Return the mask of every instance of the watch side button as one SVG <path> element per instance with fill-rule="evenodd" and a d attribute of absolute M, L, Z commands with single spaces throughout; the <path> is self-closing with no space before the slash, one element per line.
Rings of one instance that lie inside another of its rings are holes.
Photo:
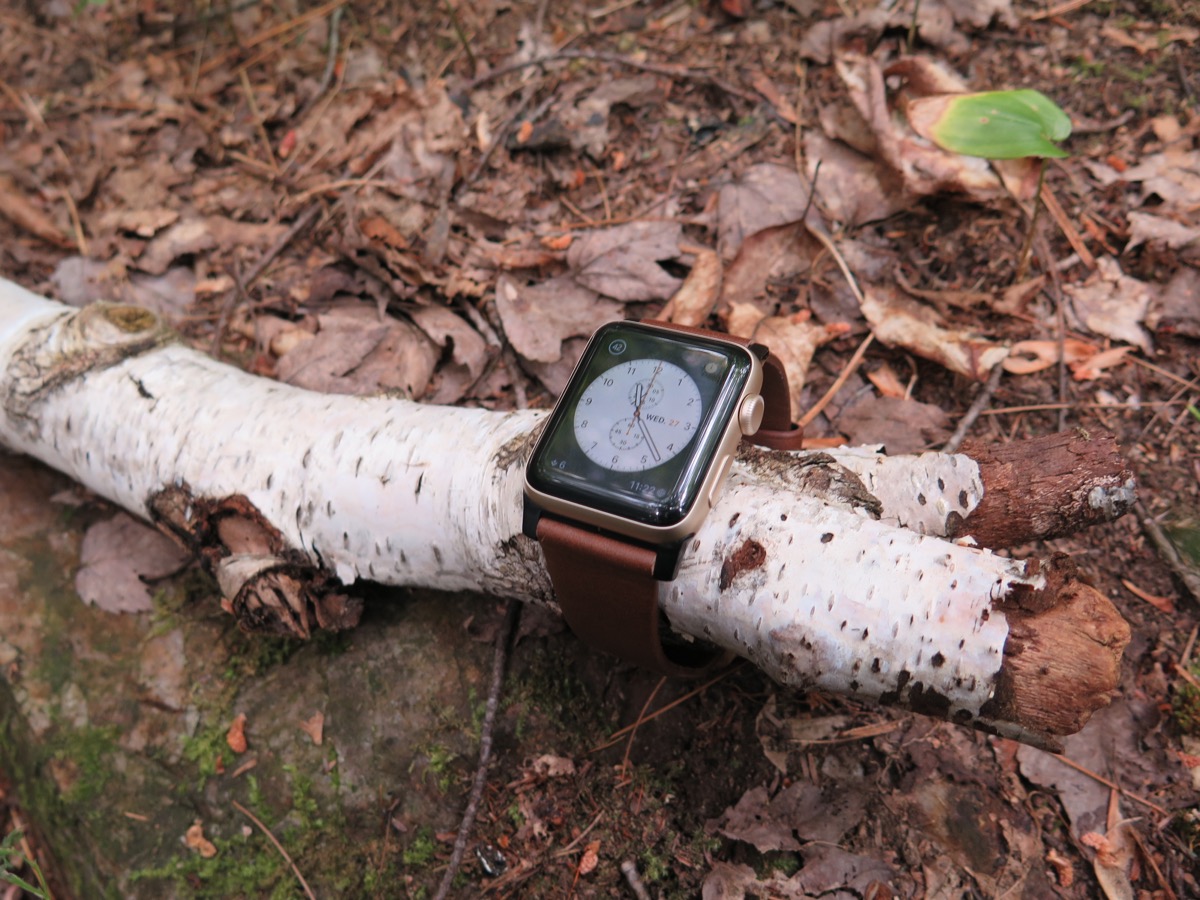
<path fill-rule="evenodd" d="M 738 412 L 738 421 L 740 429 L 743 435 L 748 436 L 754 435 L 760 428 L 765 413 L 765 402 L 760 394 L 751 394 L 743 399 Z"/>

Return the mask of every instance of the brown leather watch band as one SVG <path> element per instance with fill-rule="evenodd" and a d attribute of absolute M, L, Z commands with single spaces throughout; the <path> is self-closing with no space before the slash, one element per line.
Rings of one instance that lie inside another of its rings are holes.
<path fill-rule="evenodd" d="M 658 604 L 659 581 L 654 578 L 656 550 L 543 515 L 535 529 L 562 612 L 572 630 L 590 645 L 623 658 L 645 668 L 676 677 L 695 677 L 726 663 L 732 656 L 709 644 L 682 640 L 665 645 L 660 623 L 663 617 Z M 762 362 L 764 414 L 761 428 L 746 440 L 776 450 L 800 450 L 803 431 L 791 422 L 789 388 L 785 371 L 778 358 L 748 340 L 704 329 L 648 319 L 647 324 L 735 343 L 752 349 Z"/>
<path fill-rule="evenodd" d="M 593 532 L 543 515 L 537 526 L 537 534 L 563 615 L 574 632 L 595 648 L 616 655 L 645 668 L 675 677 L 693 677 L 728 661 L 730 655 L 710 645 L 680 643 L 668 650 L 661 639 L 658 582 L 653 576 L 656 555 L 654 550 Z"/>

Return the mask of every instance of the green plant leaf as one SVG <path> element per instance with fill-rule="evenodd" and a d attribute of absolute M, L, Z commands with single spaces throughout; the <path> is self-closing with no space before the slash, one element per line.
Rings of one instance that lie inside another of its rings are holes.
<path fill-rule="evenodd" d="M 1070 137 L 1072 125 L 1066 113 L 1045 95 L 1035 90 L 1013 90 L 931 96 L 910 101 L 906 111 L 913 129 L 946 151 L 990 159 L 1012 159 L 1030 157 L 1067 157 L 1067 153 L 1053 143 Z"/>

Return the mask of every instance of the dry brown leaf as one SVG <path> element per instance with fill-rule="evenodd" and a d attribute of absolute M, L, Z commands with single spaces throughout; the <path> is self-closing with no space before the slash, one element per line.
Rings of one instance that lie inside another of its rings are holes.
<path fill-rule="evenodd" d="M 232 751 L 236 754 L 244 754 L 248 748 L 248 743 L 245 734 L 245 727 L 247 719 L 245 713 L 239 713 L 233 720 L 227 732 L 226 738 L 226 742 Z"/>
<path fill-rule="evenodd" d="M 563 341 L 571 337 L 589 335 L 602 324 L 624 318 L 621 304 L 597 296 L 595 292 L 564 276 L 536 285 L 524 285 L 507 275 L 501 275 L 496 281 L 496 306 L 508 341 L 523 358 L 536 362 L 553 363 L 561 359 Z"/>
<path fill-rule="evenodd" d="M 994 366 L 1002 361 L 1010 352 L 1006 347 L 963 331 L 944 327 L 934 311 L 920 305 L 890 285 L 864 285 L 862 312 L 879 340 L 888 345 L 901 347 L 957 373 L 979 381 L 985 380 Z"/>
<path fill-rule="evenodd" d="M 1178 250 L 1200 242 L 1200 226 L 1191 225 L 1166 217 L 1131 211 L 1128 215 L 1130 240 L 1126 246 L 1125 253 L 1144 243 Z M 1200 246 L 1195 249 L 1200 255 Z"/>
<path fill-rule="evenodd" d="M 424 395 L 438 359 L 437 349 L 423 333 L 410 323 L 387 317 L 381 320 L 375 308 L 356 302 L 336 306 L 318 317 L 318 330 L 312 340 L 303 340 L 278 359 L 277 372 L 280 381 L 325 393 L 368 395 L 389 391 L 416 399 Z"/>
<path fill-rule="evenodd" d="M 769 227 L 749 235 L 742 243 L 736 256 L 726 269 L 717 309 L 723 314 L 735 304 L 758 304 L 763 314 L 774 313 L 775 302 L 766 297 L 768 284 L 785 280 L 808 271 L 814 258 L 823 246 L 813 236 L 803 221 L 793 221 L 781 225 Z"/>
<path fill-rule="evenodd" d="M 681 281 L 668 273 L 662 266 L 662 262 L 679 260 L 682 228 L 676 221 L 638 221 L 605 229 L 586 232 L 578 236 L 567 252 L 567 264 L 577 284 L 602 295 L 624 302 L 634 301 L 666 300 L 679 288 Z"/>
<path fill-rule="evenodd" d="M 1097 353 L 1085 359 L 1073 364 L 1069 364 L 1074 380 L 1079 381 L 1092 380 L 1100 377 L 1104 370 L 1123 364 L 1133 347 L 1125 345 Z"/>
<path fill-rule="evenodd" d="M 715 307 L 721 291 L 723 267 L 720 258 L 714 251 L 701 249 L 696 252 L 696 261 L 681 287 L 670 299 L 659 314 L 659 318 L 681 325 L 696 327 L 704 324 Z"/>
<path fill-rule="evenodd" d="M 888 100 L 882 69 L 876 60 L 859 53 L 848 51 L 837 56 L 835 66 L 851 100 L 875 137 L 879 158 L 895 173 L 907 192 L 920 196 L 951 192 L 961 193 L 978 202 L 985 202 L 1004 196 L 1006 192 L 999 178 L 986 160 L 945 152 L 917 135 L 908 124 L 896 117 Z M 950 79 L 949 73 L 944 73 L 939 79 Z M 926 71 L 924 77 L 931 80 L 933 76 Z"/>
<path fill-rule="evenodd" d="M 194 269 L 189 266 L 174 266 L 161 275 L 151 275 L 138 272 L 129 273 L 116 260 L 105 263 L 77 256 L 63 258 L 56 267 L 51 279 L 62 301 L 80 307 L 97 300 L 126 303 L 146 308 L 168 319 L 174 319 L 184 315 L 195 300 L 197 292 L 197 282 Z"/>
<path fill-rule="evenodd" d="M 1188 150 L 1181 147 L 1170 147 L 1159 153 L 1145 157 L 1135 166 L 1129 168 L 1117 175 L 1118 180 L 1142 184 L 1142 202 L 1155 194 L 1162 201 L 1157 211 L 1163 213 L 1178 213 L 1191 216 L 1200 205 L 1200 150 Z"/>
<path fill-rule="evenodd" d="M 949 434 L 949 418 L 941 407 L 912 400 L 887 397 L 866 396 L 842 411 L 834 421 L 835 427 L 849 438 L 851 444 L 868 446 L 883 445 L 890 455 L 920 452 L 945 441 Z"/>
<path fill-rule="evenodd" d="M 1097 270 L 1085 283 L 1064 285 L 1064 290 L 1069 300 L 1069 309 L 1079 327 L 1092 333 L 1135 345 L 1148 354 L 1152 350 L 1149 336 L 1142 326 L 1156 289 L 1152 285 L 1125 275 L 1116 261 L 1105 255 L 1097 260 Z"/>
<path fill-rule="evenodd" d="M 219 216 L 210 216 L 205 218 L 190 217 L 180 220 L 152 239 L 135 263 L 138 268 L 151 274 L 162 275 L 179 256 L 201 253 L 215 248 L 236 247 L 265 250 L 283 234 L 287 226 L 277 223 L 261 223 L 243 222 Z"/>
<path fill-rule="evenodd" d="M 892 367 L 886 361 L 873 370 L 865 373 L 868 380 L 872 383 L 882 396 L 896 398 L 904 398 L 907 394 L 907 390 Z"/>
<path fill-rule="evenodd" d="M 315 746 L 320 746 L 323 744 L 323 736 L 324 716 L 322 712 L 316 711 L 309 719 L 301 721 L 298 726 L 303 732 L 309 736 Z"/>
<path fill-rule="evenodd" d="M 457 402 L 482 375 L 490 357 L 487 342 L 473 327 L 460 316 L 443 306 L 432 305 L 415 309 L 410 314 L 415 324 L 441 349 L 450 351 L 450 359 L 443 361 L 434 375 L 434 381 L 429 394 L 429 402 L 448 405 Z"/>
<path fill-rule="evenodd" d="M 563 129 L 568 145 L 574 150 L 584 152 L 596 160 L 602 160 L 608 148 L 610 139 L 609 115 L 612 106 L 619 104 L 633 109 L 661 102 L 666 93 L 658 76 L 647 73 L 608 80 L 576 102 L 571 97 L 555 110 L 559 126 Z"/>
<path fill-rule="evenodd" d="M 187 830 L 183 841 L 187 847 L 198 852 L 201 857 L 208 859 L 216 856 L 218 851 L 214 844 L 204 836 L 202 821 L 198 819 Z"/>
<path fill-rule="evenodd" d="M 85 533 L 81 548 L 81 566 L 75 577 L 76 592 L 85 603 L 113 613 L 135 613 L 153 611 L 154 605 L 147 579 L 152 581 L 179 570 L 188 562 L 189 554 L 162 533 L 124 513 L 119 513 L 110 519 L 93 524 Z"/>
<path fill-rule="evenodd" d="M 804 147 L 805 171 L 813 185 L 821 207 L 833 220 L 852 226 L 886 218 L 910 207 L 913 199 L 895 172 L 876 158 L 861 152 L 838 140 L 832 140 L 814 129 L 805 134 Z"/>
<path fill-rule="evenodd" d="M 1200 30 L 1187 26 L 1164 27 L 1161 23 L 1135 22 L 1128 30 L 1109 25 L 1105 25 L 1100 28 L 1100 35 L 1117 46 L 1133 49 L 1141 55 L 1160 51 L 1170 43 L 1179 42 L 1190 45 L 1200 37 Z"/>
<path fill-rule="evenodd" d="M 796 111 L 793 105 L 782 93 L 766 71 L 756 68 L 751 77 L 751 82 L 755 90 L 765 98 L 775 109 L 779 116 L 792 125 L 797 124 L 798 118 Z"/>
<path fill-rule="evenodd" d="M 820 346 L 848 333 L 850 326 L 842 324 L 821 325 L 804 316 L 798 315 L 789 317 L 771 316 L 759 321 L 751 334 L 737 334 L 741 337 L 750 338 L 769 347 L 772 355 L 778 356 L 785 369 L 789 388 L 792 421 L 799 421 L 804 411 L 802 393 L 813 356 Z"/>
<path fill-rule="evenodd" d="M 359 219 L 358 226 L 360 232 L 370 240 L 379 241 L 395 249 L 404 250 L 409 248 L 409 242 L 399 230 L 388 219 L 381 215 L 369 215 Z"/>
<path fill-rule="evenodd" d="M 99 221 L 99 229 L 106 231 L 128 231 L 144 238 L 152 237 L 164 228 L 175 223 L 179 218 L 180 214 L 178 210 L 162 207 L 145 209 L 115 209 L 104 214 Z"/>
<path fill-rule="evenodd" d="M 722 259 L 729 260 L 738 254 L 747 238 L 771 228 L 797 222 L 809 207 L 811 194 L 810 188 L 792 167 L 773 163 L 764 163 L 752 166 L 737 180 L 723 186 L 718 195 L 718 232 L 717 251 Z"/>
<path fill-rule="evenodd" d="M 1189 266 L 1182 266 L 1175 274 L 1152 303 L 1145 323 L 1154 330 L 1180 334 L 1192 338 L 1200 339 L 1200 305 L 1196 299 L 1200 294 L 1200 271 Z"/>

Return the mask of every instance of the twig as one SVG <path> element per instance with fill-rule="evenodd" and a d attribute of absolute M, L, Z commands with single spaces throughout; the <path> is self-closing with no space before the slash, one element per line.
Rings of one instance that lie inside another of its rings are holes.
<path fill-rule="evenodd" d="M 1180 580 L 1193 596 L 1195 600 L 1200 601 L 1200 575 L 1191 569 L 1182 558 L 1174 544 L 1150 514 L 1140 499 L 1139 500 L 1134 503 L 1134 508 L 1147 535 L 1155 546 L 1162 560 Z"/>
<path fill-rule="evenodd" d="M 1077 255 L 1081 263 L 1089 269 L 1095 269 L 1097 264 L 1094 256 L 1088 248 L 1082 236 L 1072 222 L 1054 193 L 1052 187 L 1043 184 L 1040 190 L 1041 204 L 1055 221 Z M 1016 281 L 1022 280 L 1020 273 Z"/>
<path fill-rule="evenodd" d="M 347 0 L 330 0 L 330 1 L 293 18 L 268 28 L 253 37 L 231 49 L 214 57 L 202 66 L 199 73 L 201 77 L 224 65 L 229 59 L 240 53 L 251 49 L 273 38 L 305 25 L 314 20 L 323 17 L 334 9 L 344 4 Z"/>
<path fill-rule="evenodd" d="M 288 230 L 251 268 L 244 278 L 239 278 L 237 287 L 231 292 L 218 321 L 210 352 L 214 357 L 218 355 L 221 341 L 229 320 L 237 305 L 237 301 L 278 255 L 288 246 L 298 233 L 307 228 L 319 214 L 322 208 L 320 203 L 315 203 L 304 211 Z"/>
<path fill-rule="evenodd" d="M 803 428 L 812 422 L 826 407 L 861 363 L 867 349 L 873 343 L 874 337 L 873 332 L 869 332 L 833 383 L 825 393 L 801 418 L 797 424 Z"/>
<path fill-rule="evenodd" d="M 246 69 L 242 67 L 239 71 L 240 81 L 259 135 L 270 169 L 276 174 L 280 173 L 272 146 L 264 125 L 264 118 L 259 109 Z"/>
<path fill-rule="evenodd" d="M 237 801 L 232 801 L 232 805 L 250 819 L 267 837 L 290 866 L 307 896 L 312 900 L 316 900 L 313 892 L 300 871 L 288 853 L 267 827 L 252 813 Z"/>
<path fill-rule="evenodd" d="M 614 64 L 667 77 L 708 83 L 724 92 L 752 103 L 756 106 L 761 104 L 762 98 L 750 92 L 745 91 L 717 76 L 683 66 L 638 61 L 621 55 L 588 51 L 563 50 L 534 59 L 515 62 L 498 68 L 478 77 L 466 85 L 465 89 L 468 93 L 493 80 L 516 71 L 532 67 L 543 67 L 549 63 L 573 60 L 582 60 Z"/>
<path fill-rule="evenodd" d="M 461 865 L 470 832 L 474 823 L 486 781 L 492 748 L 494 724 L 498 707 L 509 643 L 516 626 L 521 606 L 519 602 L 510 600 L 507 604 L 504 622 L 497 636 L 487 703 L 481 730 L 479 761 L 465 811 L 457 834 L 451 857 L 438 889 L 433 900 L 445 900 Z"/>
<path fill-rule="evenodd" d="M 638 723 L 644 720 L 647 710 L 663 686 L 666 682 L 666 676 L 660 678 L 646 700 L 633 727 L 630 732 L 622 762 L 620 768 L 623 778 L 627 775 L 630 756 L 637 731 Z"/>
<path fill-rule="evenodd" d="M 993 368 L 987 381 L 979 391 L 967 411 L 950 437 L 941 449 L 943 453 L 956 453 L 970 428 L 978 418 L 990 401 L 998 385 L 1003 372 L 1003 367 L 1001 363 L 997 363 Z"/>
<path fill-rule="evenodd" d="M 739 660 L 708 681 L 689 692 L 648 715 L 640 716 L 637 721 L 614 732 L 610 736 L 608 741 L 593 748 L 588 753 L 595 753 L 613 746 L 619 742 L 621 738 L 643 724 L 652 720 L 700 694 L 738 669 L 743 661 Z"/>
<path fill-rule="evenodd" d="M 1083 7 L 1092 1 L 1090 0 L 1066 0 L 1068 1 L 1027 16 L 1030 21 L 1037 21 L 1056 17 Z"/>
<path fill-rule="evenodd" d="M 470 46 L 470 42 L 461 24 L 459 17 L 450 0 L 445 0 L 445 6 L 451 20 L 452 26 L 467 57 L 473 72 L 478 72 L 478 62 Z"/>
<path fill-rule="evenodd" d="M 1164 817 L 1168 817 L 1170 813 L 1162 807 L 1123 788 L 1116 783 L 1096 773 L 1060 754 L 1054 753 L 1053 757 L 1067 766 L 1104 785 L 1124 796 L 1148 808 Z"/>
<path fill-rule="evenodd" d="M 339 47 L 339 26 L 345 7 L 339 5 L 331 14 L 329 24 L 329 41 L 326 64 L 322 76 L 314 93 L 309 99 L 299 114 L 295 116 L 296 121 L 302 121 L 313 108 L 329 88 L 335 71 Z"/>

